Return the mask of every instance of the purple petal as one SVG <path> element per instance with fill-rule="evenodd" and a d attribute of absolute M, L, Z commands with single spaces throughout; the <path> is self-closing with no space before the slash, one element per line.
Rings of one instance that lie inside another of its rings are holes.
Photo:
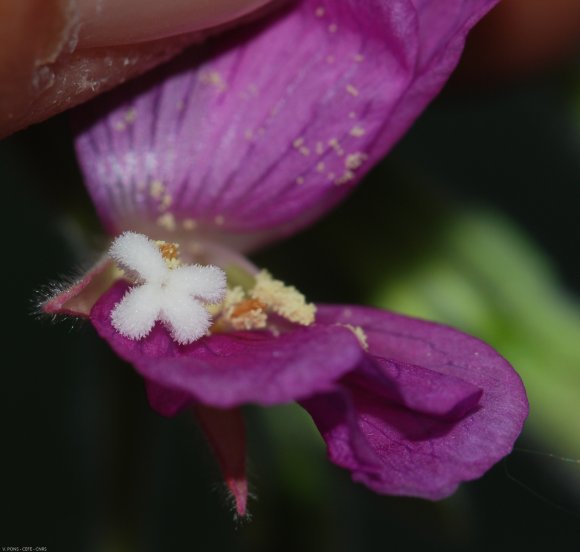
<path fill-rule="evenodd" d="M 467 413 L 477 407 L 480 398 L 482 394 L 482 389 L 468 382 L 456 377 L 440 373 L 423 367 L 395 361 L 369 355 L 368 361 L 362 364 L 353 373 L 346 376 L 345 382 L 350 387 L 356 386 L 408 409 L 446 420 L 454 420 L 461 419 Z"/>
<path fill-rule="evenodd" d="M 460 482 L 479 477 L 496 462 L 511 451 L 514 442 L 519 434 L 528 411 L 527 399 L 519 376 L 501 356 L 481 341 L 444 326 L 369 308 L 355 307 L 320 307 L 318 319 L 323 323 L 346 323 L 362 327 L 367 335 L 371 360 L 375 365 L 375 372 L 360 370 L 355 379 L 349 375 L 333 392 L 302 402 L 313 417 L 327 443 L 331 460 L 351 471 L 354 479 L 381 493 L 439 499 L 451 494 Z M 414 390 L 419 372 L 397 371 L 409 365 L 421 367 L 426 381 Z M 381 388 L 397 388 L 398 399 L 384 395 Z M 367 379 L 370 373 L 375 384 L 360 385 L 360 378 Z M 440 416 L 451 407 L 453 416 Z M 382 386 L 376 383 L 380 376 L 385 380 Z M 418 395 L 426 391 L 425 401 Z M 437 393 L 442 404 L 437 406 Z"/>
<path fill-rule="evenodd" d="M 271 231 L 284 234 L 308 223 L 343 197 L 403 133 L 443 85 L 457 61 L 467 31 L 497 0 L 450 0 L 442 10 L 439 0 L 340 0 L 300 0 L 264 22 L 194 48 L 168 66 L 85 107 L 76 146 L 90 193 L 104 222 L 113 234 L 130 227 L 154 234 L 154 228 L 190 228 L 194 218 L 199 232 L 226 234 Z"/>
<path fill-rule="evenodd" d="M 110 313 L 128 288 L 126 283 L 118 282 L 100 298 L 91 311 L 90 319 L 100 335 L 107 341 L 118 355 L 133 365 L 138 372 L 149 381 L 168 390 L 180 392 L 174 397 L 178 405 L 173 407 L 163 400 L 156 399 L 155 407 L 163 413 L 173 411 L 183 404 L 183 395 L 187 394 L 191 400 L 219 408 L 229 408 L 248 403 L 267 405 L 283 403 L 307 397 L 330 388 L 331 384 L 356 366 L 365 355 L 352 331 L 343 327 L 316 325 L 308 327 L 300 327 L 293 331 L 275 336 L 268 332 L 244 332 L 215 334 L 185 346 L 175 343 L 162 325 L 157 324 L 146 338 L 136 341 L 125 338 L 111 326 Z"/>
<path fill-rule="evenodd" d="M 169 389 L 146 379 L 146 385 L 147 397 L 151 408 L 161 415 L 167 417 L 171 417 L 192 404 L 192 400 L 189 394 L 182 391 Z"/>

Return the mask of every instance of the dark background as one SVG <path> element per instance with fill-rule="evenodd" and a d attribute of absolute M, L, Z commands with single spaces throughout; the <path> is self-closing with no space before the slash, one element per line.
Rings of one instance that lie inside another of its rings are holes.
<path fill-rule="evenodd" d="M 100 245 L 100 230 L 77 170 L 65 115 L 9 138 L 0 144 L 0 175 L 3 187 L 3 350 L 1 397 L 0 546 L 47 546 L 49 551 L 294 550 L 517 550 L 529 547 L 574 551 L 580 544 L 580 464 L 528 452 L 521 449 L 550 453 L 539 433 L 527 427 L 515 453 L 477 481 L 466 484 L 450 499 L 436 503 L 375 495 L 350 481 L 348 474 L 329 464 L 306 416 L 296 408 L 248 409 L 250 476 L 257 498 L 250 501 L 252 522 L 235 523 L 216 468 L 192 419 L 185 415 L 169 420 L 158 417 L 147 406 L 142 380 L 114 356 L 89 327 L 67 321 L 54 323 L 34 315 L 35 291 L 70 271 Z M 580 69 L 573 64 L 550 73 L 474 92 L 454 84 L 431 106 L 396 149 L 347 202 L 313 228 L 257 256 L 258 262 L 298 286 L 311 300 L 364 303 L 369 297 L 348 268 L 350 251 L 362 243 L 394 263 L 429 248 L 439 221 L 429 202 L 452 203 L 455 210 L 482 204 L 509 217 L 551 262 L 565 291 L 579 294 L 580 271 L 578 209 L 580 202 Z M 314 267 L 331 235 L 336 240 L 324 260 L 331 278 Z M 416 219 L 414 235 L 399 232 L 401 220 Z"/>

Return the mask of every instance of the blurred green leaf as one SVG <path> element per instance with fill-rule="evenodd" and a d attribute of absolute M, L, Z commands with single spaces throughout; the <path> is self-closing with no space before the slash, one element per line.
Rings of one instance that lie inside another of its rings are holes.
<path fill-rule="evenodd" d="M 580 419 L 578 415 L 580 400 L 580 311 L 578 303 L 562 290 L 549 264 L 514 226 L 497 214 L 479 210 L 452 212 L 441 218 L 443 229 L 431 244 L 429 253 L 421 256 L 411 268 L 377 278 L 368 291 L 369 302 L 388 309 L 450 324 L 491 343 L 514 365 L 524 380 L 531 404 L 529 427 L 543 439 L 549 451 L 567 455 L 580 456 Z"/>

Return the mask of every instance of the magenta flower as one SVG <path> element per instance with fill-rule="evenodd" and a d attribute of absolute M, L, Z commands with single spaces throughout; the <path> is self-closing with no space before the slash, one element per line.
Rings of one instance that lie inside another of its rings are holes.
<path fill-rule="evenodd" d="M 268 20 L 188 53 L 160 71 L 88 106 L 80 116 L 77 149 L 89 191 L 107 231 L 117 237 L 110 254 L 74 286 L 45 302 L 44 311 L 88 317 L 101 337 L 145 378 L 150 404 L 159 413 L 170 416 L 187 407 L 193 407 L 215 451 L 240 516 L 246 512 L 244 429 L 239 407 L 247 403 L 269 405 L 297 401 L 311 414 L 327 445 L 330 459 L 376 492 L 439 499 L 451 494 L 460 482 L 478 477 L 510 451 L 528 411 L 522 383 L 509 364 L 488 346 L 451 328 L 366 307 L 310 305 L 299 292 L 253 266 L 241 253 L 302 228 L 338 202 L 389 149 L 441 87 L 456 63 L 468 29 L 494 4 L 495 0 L 303 0 L 294 2 Z"/>

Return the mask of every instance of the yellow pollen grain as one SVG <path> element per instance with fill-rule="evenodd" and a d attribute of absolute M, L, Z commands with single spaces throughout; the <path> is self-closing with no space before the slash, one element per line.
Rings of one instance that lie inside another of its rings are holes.
<path fill-rule="evenodd" d="M 209 85 L 213 85 L 219 92 L 223 92 L 226 88 L 226 84 L 222 76 L 218 71 L 213 70 L 211 71 L 202 72 L 199 77 L 202 83 Z"/>
<path fill-rule="evenodd" d="M 171 195 L 167 194 L 165 194 L 162 198 L 159 205 L 159 211 L 163 211 L 167 209 L 172 205 L 173 201 L 173 199 Z"/>
<path fill-rule="evenodd" d="M 215 224 L 219 225 L 219 226 L 223 225 L 225 221 L 225 217 L 222 215 L 217 215 L 214 219 Z"/>
<path fill-rule="evenodd" d="M 299 152 L 303 155 L 305 156 L 309 156 L 310 154 L 310 149 L 304 146 L 303 146 L 299 148 Z"/>
<path fill-rule="evenodd" d="M 316 167 L 317 172 L 323 173 L 325 170 L 325 163 L 323 162 L 319 162 Z"/>
<path fill-rule="evenodd" d="M 338 29 L 337 25 L 333 23 L 328 26 L 329 33 L 336 33 Z"/>
<path fill-rule="evenodd" d="M 355 97 L 359 96 L 359 92 L 357 88 L 351 84 L 348 84 L 346 87 L 346 91 L 351 95 Z"/>
<path fill-rule="evenodd" d="M 346 170 L 341 176 L 334 181 L 336 185 L 341 185 L 351 181 L 355 179 L 355 174 L 354 172 L 350 170 Z"/>
<path fill-rule="evenodd" d="M 241 316 L 232 317 L 229 322 L 234 330 L 245 330 L 262 329 L 267 326 L 267 315 L 264 311 L 257 309 L 246 312 Z"/>
<path fill-rule="evenodd" d="M 364 128 L 360 126 L 354 126 L 350 131 L 350 135 L 354 137 L 360 137 L 364 136 L 366 132 Z"/>
<path fill-rule="evenodd" d="M 182 225 L 185 230 L 194 230 L 197 226 L 197 222 L 193 219 L 189 218 L 182 220 Z"/>
<path fill-rule="evenodd" d="M 124 120 L 129 124 L 130 124 L 134 123 L 137 117 L 137 113 L 135 109 L 131 108 L 126 112 L 124 116 Z"/>
<path fill-rule="evenodd" d="M 356 336 L 364 350 L 367 351 L 368 349 L 368 340 L 367 336 L 362 327 L 349 324 L 343 324 L 344 327 L 348 329 Z"/>
<path fill-rule="evenodd" d="M 315 12 L 316 17 L 322 18 L 325 14 L 325 9 L 321 6 L 316 9 Z"/>
<path fill-rule="evenodd" d="M 321 155 L 324 151 L 324 146 L 323 142 L 319 142 L 321 141 L 317 142 L 315 146 L 315 150 L 318 155 Z"/>
<path fill-rule="evenodd" d="M 365 153 L 361 152 L 357 152 L 349 154 L 346 158 L 344 162 L 345 170 L 343 174 L 333 181 L 336 185 L 340 185 L 345 184 L 355 179 L 355 172 L 364 162 L 368 157 Z"/>
<path fill-rule="evenodd" d="M 231 316 L 235 318 L 243 316 L 249 312 L 260 310 L 263 312 L 266 306 L 257 299 L 246 299 L 239 302 L 233 307 Z"/>
<path fill-rule="evenodd" d="M 302 137 L 295 139 L 293 142 L 293 147 L 297 149 L 298 149 L 303 146 L 304 142 L 304 139 Z"/>
<path fill-rule="evenodd" d="M 223 302 L 224 311 L 234 307 L 245 299 L 245 292 L 241 286 L 235 286 L 235 287 L 227 289 L 226 295 Z"/>
<path fill-rule="evenodd" d="M 344 155 L 344 151 L 338 140 L 339 139 L 333 138 L 328 141 L 329 146 L 336 152 L 336 154 L 340 157 Z"/>
<path fill-rule="evenodd" d="M 163 241 L 160 240 L 155 242 L 159 249 L 166 263 L 169 268 L 175 268 L 181 264 L 179 257 L 179 244 L 176 243 Z"/>
<path fill-rule="evenodd" d="M 168 212 L 160 216 L 156 221 L 157 225 L 169 231 L 174 231 L 176 228 L 176 223 L 175 218 L 172 213 Z"/>
<path fill-rule="evenodd" d="M 364 162 L 368 157 L 368 155 L 362 152 L 354 152 L 356 153 L 349 154 L 346 158 L 344 163 L 346 168 L 351 170 L 355 170 L 359 168 Z"/>
<path fill-rule="evenodd" d="M 165 187 L 163 183 L 159 180 L 155 180 L 151 182 L 149 188 L 149 192 L 150 196 L 154 199 L 159 200 L 165 192 Z"/>
<path fill-rule="evenodd" d="M 316 310 L 314 305 L 306 302 L 304 295 L 299 292 L 295 287 L 285 285 L 282 281 L 274 279 L 267 271 L 263 270 L 256 275 L 256 283 L 249 293 L 252 298 L 256 299 L 281 316 L 292 322 L 303 325 L 308 325 L 313 324 Z"/>
<path fill-rule="evenodd" d="M 301 176 L 300 176 L 296 178 L 296 182 L 299 186 L 300 185 L 304 184 L 304 178 Z"/>
<path fill-rule="evenodd" d="M 256 299 L 247 299 L 244 291 L 240 286 L 236 286 L 227 290 L 222 309 L 223 313 L 222 318 L 222 323 L 236 330 L 243 330 L 262 329 L 266 327 L 267 323 L 267 314 L 265 311 L 265 305 Z"/>

